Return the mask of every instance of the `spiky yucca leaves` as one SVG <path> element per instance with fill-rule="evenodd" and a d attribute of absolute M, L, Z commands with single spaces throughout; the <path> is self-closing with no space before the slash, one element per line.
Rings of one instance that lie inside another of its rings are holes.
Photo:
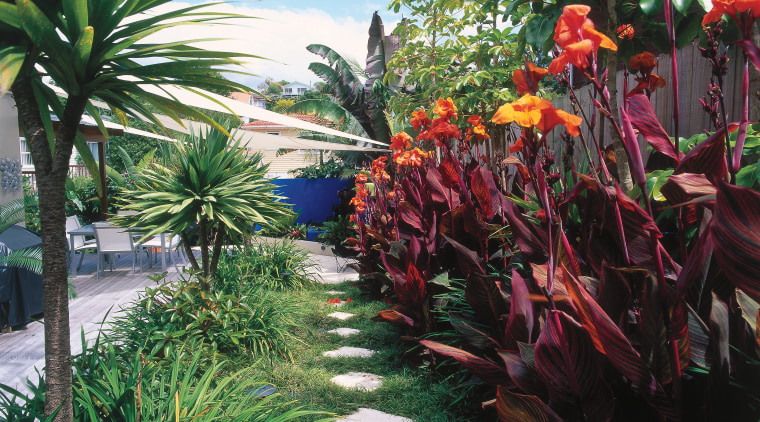
<path fill-rule="evenodd" d="M 165 232 L 179 234 L 182 238 L 193 266 L 197 270 L 202 268 L 202 275 L 208 278 L 215 273 L 224 241 L 238 242 L 249 236 L 252 225 L 257 224 L 265 226 L 280 218 L 288 216 L 290 209 L 273 190 L 277 188 L 264 177 L 268 170 L 268 165 L 261 165 L 262 154 L 250 154 L 240 146 L 240 140 L 235 140 L 219 129 L 209 127 L 204 134 L 192 134 L 176 144 L 171 158 L 166 166 L 158 164 L 143 171 L 137 182 L 137 189 L 126 193 L 128 200 L 125 209 L 137 211 L 136 215 L 121 220 L 144 229 L 147 236 Z M 190 250 L 188 234 L 195 230 L 199 233 L 202 261 L 202 267 L 198 266 Z M 214 237 L 214 250 L 209 258 L 209 236 Z"/>

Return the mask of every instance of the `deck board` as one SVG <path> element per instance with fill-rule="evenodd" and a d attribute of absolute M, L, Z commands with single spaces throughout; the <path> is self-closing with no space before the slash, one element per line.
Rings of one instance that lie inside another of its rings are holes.
<path fill-rule="evenodd" d="M 144 261 L 143 272 L 136 272 L 134 278 L 131 277 L 131 260 L 127 255 L 116 260 L 114 271 L 106 271 L 101 274 L 100 280 L 96 280 L 96 259 L 94 254 L 87 254 L 73 282 L 78 296 L 69 302 L 72 355 L 82 351 L 81 333 L 82 329 L 86 334 L 86 338 L 90 341 L 98 335 L 101 323 L 108 313 L 109 318 L 134 301 L 145 287 L 157 285 L 147 276 L 160 272 L 160 263 L 149 268 Z M 27 393 L 26 379 L 37 380 L 36 370 L 44 368 L 44 329 L 41 322 L 31 322 L 22 327 L 17 327 L 13 332 L 0 334 L 0 382 Z M 356 279 L 356 272 L 348 268 L 343 272 L 337 272 L 338 261 L 332 256 L 312 255 L 311 259 L 318 265 L 317 272 L 324 283 L 336 283 L 348 279 Z M 169 266 L 167 280 L 176 280 L 179 276 L 174 267 Z"/>

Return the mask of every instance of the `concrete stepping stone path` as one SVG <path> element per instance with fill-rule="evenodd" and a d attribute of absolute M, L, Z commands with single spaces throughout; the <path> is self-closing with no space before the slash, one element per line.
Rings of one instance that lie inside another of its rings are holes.
<path fill-rule="evenodd" d="M 324 352 L 322 356 L 329 357 L 339 358 L 344 357 L 363 357 L 361 358 L 370 357 L 378 352 L 369 349 L 356 347 L 351 347 L 343 346 L 336 350 Z"/>
<path fill-rule="evenodd" d="M 383 377 L 369 373 L 355 372 L 349 372 L 349 373 L 336 376 L 329 380 L 334 383 L 345 388 L 362 390 L 363 391 L 373 391 L 381 386 Z"/>
<path fill-rule="evenodd" d="M 341 320 L 346 320 L 354 316 L 355 316 L 355 314 L 342 312 L 334 312 L 326 316 Z"/>
<path fill-rule="evenodd" d="M 351 328 L 338 328 L 331 330 L 327 331 L 327 333 L 334 334 L 336 334 L 342 337 L 349 337 L 358 334 L 362 331 L 357 329 Z"/>
<path fill-rule="evenodd" d="M 345 417 L 344 419 L 340 419 L 336 422 L 414 422 L 410 419 L 389 414 L 375 410 L 366 408 L 359 408 L 355 413 Z"/>
<path fill-rule="evenodd" d="M 344 291 L 331 290 L 324 292 L 329 295 L 344 295 L 345 293 Z"/>

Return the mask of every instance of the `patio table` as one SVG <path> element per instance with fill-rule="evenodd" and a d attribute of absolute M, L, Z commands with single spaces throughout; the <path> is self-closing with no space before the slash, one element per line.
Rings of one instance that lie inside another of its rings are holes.
<path fill-rule="evenodd" d="M 70 237 L 71 244 L 73 244 L 75 236 L 95 236 L 95 230 L 93 224 L 89 224 L 70 231 L 68 233 Z M 165 243 L 166 239 L 165 233 L 161 233 L 156 236 L 160 236 L 161 248 L 162 252 L 161 257 L 162 272 L 166 270 L 166 258 L 163 252 L 166 246 Z M 75 265 L 72 271 L 73 277 L 76 277 L 76 267 Z M 129 229 L 136 232 L 139 231 L 139 228 Z"/>

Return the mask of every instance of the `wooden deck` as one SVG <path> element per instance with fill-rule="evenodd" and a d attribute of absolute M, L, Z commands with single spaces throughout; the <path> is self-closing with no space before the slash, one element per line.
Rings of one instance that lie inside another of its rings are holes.
<path fill-rule="evenodd" d="M 145 261 L 142 273 L 136 271 L 134 278 L 131 277 L 131 259 L 125 255 L 116 261 L 115 270 L 102 272 L 100 280 L 96 280 L 96 259 L 94 254 L 87 254 L 84 259 L 82 266 L 73 282 L 78 296 L 69 303 L 72 354 L 81 353 L 81 329 L 85 331 L 88 341 L 95 338 L 106 315 L 112 315 L 133 302 L 145 287 L 157 285 L 147 276 L 160 272 L 160 262 L 149 269 Z M 0 334 L 0 382 L 26 392 L 26 379 L 37 380 L 36 369 L 42 370 L 44 366 L 44 330 L 41 322 L 32 322 L 9 333 Z M 357 279 L 357 274 L 348 268 L 345 272 L 337 272 L 338 264 L 333 256 L 312 255 L 312 260 L 319 264 L 321 279 L 326 283 L 338 283 L 348 279 Z M 171 265 L 167 270 L 169 274 L 167 280 L 175 279 L 179 276 Z"/>

